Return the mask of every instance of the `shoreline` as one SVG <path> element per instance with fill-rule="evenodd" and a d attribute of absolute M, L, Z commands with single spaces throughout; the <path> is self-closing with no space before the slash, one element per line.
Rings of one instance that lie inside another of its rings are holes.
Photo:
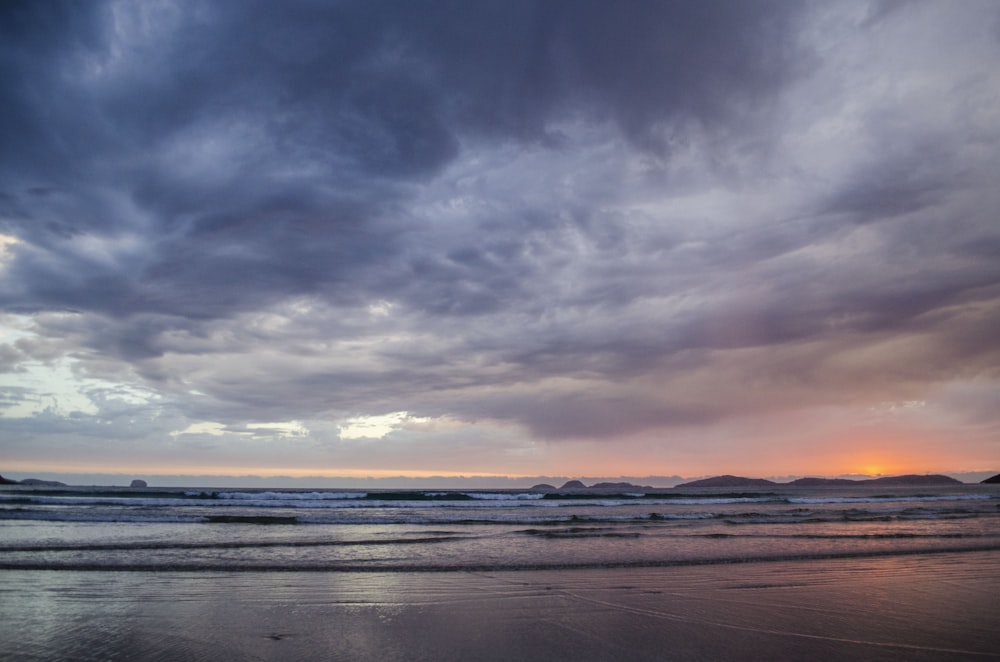
<path fill-rule="evenodd" d="M 109 572 L 99 578 L 88 572 L 5 571 L 0 604 L 0 631 L 7 655 L 55 660 L 95 660 L 124 656 L 154 658 L 459 660 L 470 659 L 660 660 L 664 659 L 959 660 L 1000 659 L 1000 644 L 995 637 L 995 595 L 1000 589 L 1000 558 L 995 550 L 965 553 L 662 567 L 518 571 L 316 573 L 312 572 Z"/>

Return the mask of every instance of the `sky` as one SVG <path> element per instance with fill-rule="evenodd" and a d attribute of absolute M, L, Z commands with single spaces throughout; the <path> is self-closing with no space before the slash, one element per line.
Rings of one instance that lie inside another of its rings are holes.
<path fill-rule="evenodd" d="M 0 17 L 0 468 L 3 475 L 130 474 L 146 476 L 433 477 L 804 475 L 997 472 L 1000 458 L 1000 2 L 949 2 L 603 2 L 583 0 L 46 2 L 3 2 Z"/>

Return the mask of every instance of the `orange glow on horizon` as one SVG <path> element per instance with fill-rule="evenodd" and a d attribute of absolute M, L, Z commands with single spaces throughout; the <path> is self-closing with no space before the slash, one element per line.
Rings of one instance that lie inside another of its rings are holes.
<path fill-rule="evenodd" d="M 843 462 L 838 463 L 837 475 L 853 475 L 874 477 L 929 473 L 936 473 L 927 468 L 934 466 L 934 462 L 928 462 L 922 458 L 909 457 L 905 458 L 882 454 L 875 454 L 868 456 L 863 455 L 845 458 Z"/>
<path fill-rule="evenodd" d="M 469 471 L 394 469 L 343 469 L 326 471 L 314 469 L 259 467 L 158 467 L 155 471 L 146 468 L 114 466 L 86 467 L 77 465 L 70 467 L 39 464 L 12 464 L 4 467 L 4 474 L 27 474 L 31 477 L 44 479 L 49 474 L 72 475 L 92 474 L 147 479 L 162 476 L 216 477 L 237 478 L 242 477 L 268 479 L 284 478 L 299 479 L 401 479 L 466 478 L 508 480 L 544 478 L 548 476 L 572 479 L 620 479 L 665 476 L 678 476 L 688 480 L 727 474 L 776 480 L 801 476 L 835 477 L 839 476 L 874 477 L 935 473 L 948 474 L 958 470 L 913 468 L 911 464 L 887 462 L 846 462 L 836 468 L 830 467 L 823 471 L 770 469 L 756 470 L 750 467 L 705 469 L 700 467 L 673 471 L 657 471 L 648 467 L 634 471 L 621 470 L 617 471 L 599 470 L 551 471 L 528 474 Z M 973 467 L 961 471 L 976 471 L 985 469 Z"/>
<path fill-rule="evenodd" d="M 783 481 L 785 477 L 887 476 L 915 474 L 985 471 L 993 468 L 974 463 L 955 464 L 941 440 L 914 435 L 872 434 L 868 431 L 863 435 L 821 439 L 822 443 L 797 443 L 777 439 L 763 453 L 761 448 L 731 448 L 725 455 L 706 449 L 703 453 L 665 457 L 661 447 L 639 448 L 638 452 L 614 454 L 599 445 L 560 447 L 538 461 L 507 467 L 493 465 L 488 469 L 475 463 L 438 469 L 399 465 L 390 468 L 356 467 L 291 466 L 223 464 L 160 461 L 119 463 L 92 459 L 85 462 L 25 460 L 4 462 L 0 472 L 44 479 L 49 474 L 89 474 L 144 478 L 163 476 L 277 478 L 306 479 L 434 479 L 473 478 L 502 481 L 551 477 L 555 478 L 612 480 L 678 476 L 686 480 L 726 474 Z"/>
<path fill-rule="evenodd" d="M 155 470 L 133 465 L 84 465 L 77 463 L 69 466 L 35 462 L 14 462 L 4 466 L 4 472 L 19 473 L 86 474 L 129 475 L 145 477 L 180 475 L 187 476 L 218 476 L 233 477 L 250 476 L 264 478 L 286 477 L 291 478 L 322 478 L 326 479 L 347 478 L 357 479 L 374 478 L 449 478 L 472 477 L 515 479 L 529 476 L 494 472 L 403 469 L 343 469 L 329 470 L 290 468 L 230 466 L 220 467 L 191 466 L 187 465 L 161 466 Z"/>

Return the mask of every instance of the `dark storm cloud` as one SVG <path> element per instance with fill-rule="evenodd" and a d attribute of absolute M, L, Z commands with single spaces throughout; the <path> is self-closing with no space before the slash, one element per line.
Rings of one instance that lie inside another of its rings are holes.
<path fill-rule="evenodd" d="M 355 3 L 317 4 L 225 3 L 134 6 L 16 3 L 5 9 L 3 141 L 10 157 L 2 167 L 6 226 L 38 251 L 19 250 L 6 305 L 17 308 L 62 307 L 99 310 L 118 316 L 150 308 L 195 317 L 221 315 L 287 294 L 317 292 L 350 303 L 356 288 L 384 287 L 388 296 L 398 284 L 377 274 L 402 258 L 427 289 L 414 304 L 442 313 L 494 306 L 477 286 L 476 269 L 460 262 L 479 248 L 459 245 L 448 254 L 399 254 L 406 222 L 391 205 L 409 198 L 412 183 L 434 174 L 455 157 L 462 139 L 560 141 L 548 124 L 565 119 L 613 117 L 636 144 L 655 150 L 690 123 L 719 127 L 743 105 L 773 93 L 789 75 L 780 57 L 790 46 L 783 30 L 790 7 L 747 2 L 724 9 L 716 4 L 646 3 L 621 12 L 604 3 Z M 72 241 L 87 232 L 104 238 L 127 232 L 140 234 L 145 243 L 107 263 L 79 251 Z M 516 239 L 503 249 L 517 252 Z"/>
<path fill-rule="evenodd" d="M 607 436 L 655 427 L 693 426 L 757 408 L 850 399 L 850 381 L 869 379 L 854 353 L 896 337 L 926 340 L 926 371 L 912 367 L 913 347 L 891 348 L 875 384 L 920 382 L 991 359 L 993 340 L 975 329 L 994 328 L 998 199 L 989 176 L 999 165 L 988 60 L 997 56 L 996 40 L 968 37 L 969 26 L 994 25 L 998 12 L 987 2 L 956 13 L 931 4 L 874 3 L 838 8 L 788 2 L 455 2 L 6 3 L 0 13 L 0 234 L 18 240 L 0 245 L 0 303 L 7 312 L 33 314 L 39 338 L 0 353 L 0 364 L 14 371 L 28 361 L 70 355 L 82 373 L 109 381 L 135 375 L 193 419 L 233 424 L 407 411 L 421 415 L 520 422 L 542 437 Z"/>

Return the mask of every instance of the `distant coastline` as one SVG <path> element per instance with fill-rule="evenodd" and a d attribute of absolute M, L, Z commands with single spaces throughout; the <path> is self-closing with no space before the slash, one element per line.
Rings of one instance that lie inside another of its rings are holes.
<path fill-rule="evenodd" d="M 628 481 L 598 481 L 589 485 L 578 479 L 567 480 L 558 487 L 545 481 L 529 486 L 525 483 L 515 484 L 509 480 L 506 485 L 492 484 L 484 477 L 481 484 L 473 484 L 474 476 L 463 479 L 463 484 L 451 485 L 446 477 L 434 486 L 443 489 L 481 489 L 526 490 L 551 493 L 615 493 L 644 492 L 676 488 L 739 488 L 857 486 L 938 486 L 1000 483 L 1000 473 L 983 479 L 967 482 L 942 474 L 913 474 L 867 478 L 847 478 L 805 477 L 787 481 L 779 481 L 726 474 L 684 482 L 675 482 L 670 486 L 639 484 Z M 246 483 L 241 487 L 263 489 L 271 488 L 300 489 L 400 489 L 390 485 L 371 485 L 349 484 L 356 481 L 345 480 L 343 486 L 334 478 L 322 478 L 323 487 L 308 479 L 298 479 L 296 485 L 268 485 L 266 479 L 246 475 Z M 118 481 L 100 483 L 68 482 L 30 478 L 15 480 L 0 475 L 0 485 L 35 487 L 78 487 L 87 485 L 91 487 L 114 486 Z M 406 488 L 417 489 L 430 486 L 432 479 L 410 480 Z M 134 489 L 149 487 L 142 479 L 125 480 L 125 485 Z M 191 485 L 172 484 L 171 477 L 160 477 L 159 485 L 179 487 Z M 201 487 L 216 486 L 210 476 Z M 235 487 L 230 476 L 225 485 Z"/>
<path fill-rule="evenodd" d="M 34 478 L 25 479 L 20 481 L 8 479 L 0 475 L 0 485 L 21 485 L 28 486 L 51 487 L 63 487 L 68 484 L 58 481 L 43 480 Z"/>
<path fill-rule="evenodd" d="M 766 479 L 737 476 L 727 474 L 678 484 L 673 488 L 741 488 L 855 486 L 865 485 L 882 486 L 943 486 L 968 484 L 946 475 L 936 474 L 912 474 L 861 479 L 806 477 L 784 482 L 779 482 Z M 536 491 L 569 492 L 646 491 L 656 489 L 647 485 L 636 485 L 628 482 L 598 483 L 588 486 L 578 480 L 570 480 L 558 488 L 547 484 L 534 485 L 531 489 Z M 980 483 L 1000 483 L 1000 474 L 986 479 Z"/>
<path fill-rule="evenodd" d="M 677 488 L 704 488 L 717 487 L 732 488 L 784 486 L 818 487 L 827 486 L 875 485 L 896 486 L 937 486 L 966 484 L 949 476 L 937 474 L 920 475 L 916 474 L 892 476 L 862 479 L 806 477 L 782 483 L 764 479 L 725 475 L 679 484 Z M 996 482 L 1000 475 L 981 482 Z"/>

